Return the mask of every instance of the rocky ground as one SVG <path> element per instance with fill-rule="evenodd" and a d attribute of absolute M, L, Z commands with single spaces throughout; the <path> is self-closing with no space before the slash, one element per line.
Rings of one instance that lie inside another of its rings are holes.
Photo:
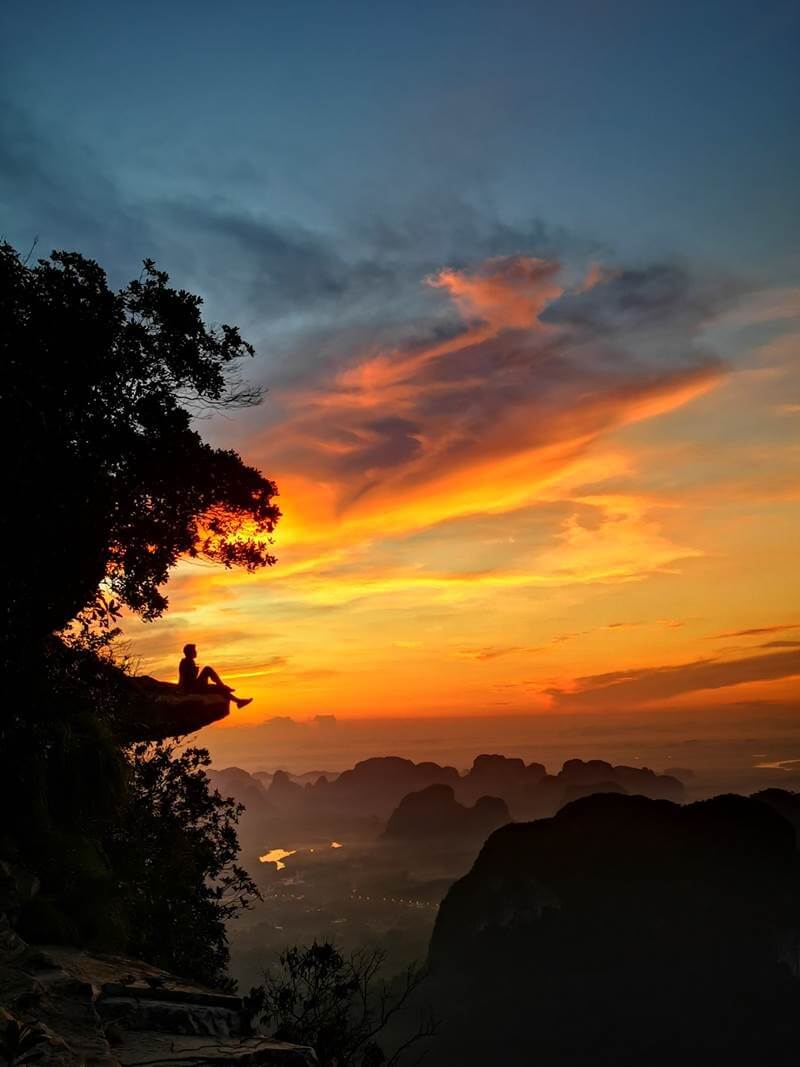
<path fill-rule="evenodd" d="M 86 1064 L 107 1067 L 156 1067 L 175 1064 L 212 1065 L 311 1067 L 318 1062 L 311 1048 L 287 1044 L 253 1032 L 239 996 L 222 994 L 196 985 L 141 962 L 61 947 L 30 947 L 0 917 L 0 1043 L 7 1043 L 18 1034 L 29 1044 L 25 1062 L 74 1067 Z"/>

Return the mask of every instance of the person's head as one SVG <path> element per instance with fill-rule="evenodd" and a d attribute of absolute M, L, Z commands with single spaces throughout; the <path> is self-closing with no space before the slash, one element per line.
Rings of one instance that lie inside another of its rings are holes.
<path fill-rule="evenodd" d="M 186 644 L 183 648 L 183 652 L 185 657 L 191 659 L 195 659 L 197 655 L 197 650 L 195 644 Z"/>

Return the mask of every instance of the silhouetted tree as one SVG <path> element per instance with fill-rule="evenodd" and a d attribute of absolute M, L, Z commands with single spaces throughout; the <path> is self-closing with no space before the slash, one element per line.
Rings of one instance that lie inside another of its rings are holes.
<path fill-rule="evenodd" d="M 259 391 L 240 387 L 231 373 L 238 361 L 254 352 L 235 326 L 207 327 L 201 317 L 201 298 L 168 285 L 168 276 L 147 259 L 140 277 L 114 293 L 98 264 L 74 252 L 58 252 L 29 266 L 7 242 L 0 245 L 0 350 L 3 362 L 2 397 L 3 426 L 11 451 L 5 461 L 5 637 L 17 652 L 61 629 L 92 601 L 103 581 L 121 604 L 151 619 L 167 606 L 160 588 L 180 555 L 199 556 L 252 570 L 274 562 L 268 539 L 279 516 L 275 485 L 233 451 L 211 448 L 191 426 L 199 411 L 256 403 Z"/>
<path fill-rule="evenodd" d="M 423 1014 L 418 1025 L 391 1054 L 385 1052 L 378 1039 L 391 1020 L 407 1007 L 424 976 L 413 964 L 395 983 L 389 984 L 379 978 L 386 957 L 380 950 L 358 951 L 345 956 L 331 942 L 315 942 L 311 945 L 287 949 L 280 957 L 280 970 L 266 972 L 264 984 L 253 988 L 246 1000 L 247 1008 L 272 1030 L 276 1038 L 313 1046 L 323 1067 L 391 1067 L 399 1063 L 404 1053 L 421 1040 L 435 1035 L 438 1024 L 429 1014 Z"/>
<path fill-rule="evenodd" d="M 0 635 L 0 669 L 5 672 L 0 711 L 0 810 L 15 816 L 0 822 L 0 856 L 36 876 L 41 892 L 13 906 L 20 931 L 30 940 L 81 944 L 138 954 L 213 984 L 224 984 L 227 959 L 224 921 L 248 902 L 256 887 L 236 863 L 238 807 L 208 788 L 205 750 L 174 751 L 168 744 L 124 749 L 115 730 L 119 712 L 133 695 L 112 649 L 121 607 L 153 619 L 167 607 L 161 588 L 179 556 L 198 556 L 251 570 L 274 563 L 269 540 L 279 515 L 275 485 L 233 452 L 210 447 L 193 428 L 193 418 L 210 410 L 258 402 L 259 392 L 236 384 L 235 366 L 253 351 L 234 326 L 206 327 L 199 297 L 173 287 L 148 259 L 138 280 L 113 293 L 100 266 L 76 253 L 57 252 L 31 266 L 5 243 L 0 245 L 0 399 L 7 451 L 4 464 L 3 555 L 4 604 Z"/>
<path fill-rule="evenodd" d="M 130 784 L 122 814 L 104 843 L 121 888 L 126 924 L 126 952 L 218 988 L 229 984 L 226 975 L 229 954 L 224 924 L 260 895 L 248 873 L 236 863 L 239 852 L 236 824 L 244 807 L 210 789 L 204 769 L 211 762 L 207 750 L 191 747 L 178 752 L 170 743 L 133 745 L 129 752 Z"/>

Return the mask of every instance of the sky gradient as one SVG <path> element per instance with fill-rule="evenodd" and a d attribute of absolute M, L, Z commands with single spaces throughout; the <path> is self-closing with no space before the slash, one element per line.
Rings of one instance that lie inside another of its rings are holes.
<path fill-rule="evenodd" d="M 238 322 L 259 353 L 243 372 L 269 390 L 261 407 L 199 426 L 214 443 L 234 448 L 278 482 L 283 516 L 275 540 L 278 566 L 254 577 L 194 562 L 181 563 L 169 585 L 170 611 L 157 624 L 125 623 L 132 653 L 146 672 L 170 678 L 186 640 L 256 702 L 236 721 L 253 724 L 271 716 L 474 715 L 704 708 L 718 715 L 749 705 L 786 711 L 800 696 L 800 491 L 799 29 L 797 5 L 721 3 L 233 4 L 9 5 L 3 15 L 4 97 L 0 195 L 3 234 L 20 249 L 75 248 L 98 259 L 122 285 L 149 255 L 179 284 L 203 294 L 209 320 Z"/>

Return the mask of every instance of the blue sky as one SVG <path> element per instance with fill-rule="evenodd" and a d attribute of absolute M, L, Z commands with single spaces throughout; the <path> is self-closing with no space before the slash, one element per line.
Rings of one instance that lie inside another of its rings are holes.
<path fill-rule="evenodd" d="M 26 134 L 36 140 L 38 163 L 56 174 L 88 169 L 110 188 L 93 191 L 100 224 L 111 230 L 122 205 L 134 215 L 138 205 L 200 202 L 333 234 L 351 251 L 379 224 L 404 227 L 416 218 L 439 230 L 446 252 L 458 257 L 459 229 L 467 209 L 524 231 L 535 219 L 625 256 L 682 255 L 733 267 L 772 281 L 797 272 L 799 48 L 800 16 L 795 3 L 658 3 L 622 2 L 511 3 L 195 2 L 115 4 L 75 3 L 4 4 L 2 33 L 4 96 L 14 104 L 13 125 L 3 139 L 12 154 Z M 107 243 L 62 220 L 37 217 L 37 201 L 18 189 L 4 198 L 4 232 L 23 245 L 36 230 L 45 246 L 58 241 Z M 182 250 L 174 248 L 172 269 L 184 269 Z M 114 256 L 127 259 L 127 249 L 115 244 Z"/>

